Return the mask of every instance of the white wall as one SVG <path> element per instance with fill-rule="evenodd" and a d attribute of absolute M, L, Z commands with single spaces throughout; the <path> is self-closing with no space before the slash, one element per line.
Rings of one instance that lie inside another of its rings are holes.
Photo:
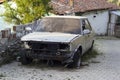
<path fill-rule="evenodd" d="M 107 33 L 107 29 L 109 17 L 108 11 L 98 11 L 96 12 L 91 12 L 83 14 L 83 16 L 84 16 L 88 17 L 89 21 L 92 26 L 94 30 L 97 35 L 105 35 Z M 97 17 L 94 17 L 95 16 Z"/>

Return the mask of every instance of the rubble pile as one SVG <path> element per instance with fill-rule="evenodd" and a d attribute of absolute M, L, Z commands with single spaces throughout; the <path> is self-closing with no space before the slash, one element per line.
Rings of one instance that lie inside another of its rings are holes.
<path fill-rule="evenodd" d="M 4 39 L 4 44 L 1 40 L 0 47 L 0 65 L 8 63 L 16 59 L 16 57 L 18 54 L 21 48 L 21 43 L 19 39 L 11 39 L 13 40 L 5 41 Z"/>
<path fill-rule="evenodd" d="M 27 25 L 21 25 L 13 26 L 13 33 L 10 28 L 4 29 L 6 30 L 1 30 L 0 33 L 0 65 L 6 63 L 7 63 L 15 59 L 17 54 L 18 54 L 21 48 L 21 43 L 20 38 L 25 35 L 29 33 L 24 29 L 27 27 L 32 27 L 30 28 L 34 29 L 34 26 L 39 26 L 40 20 L 37 21 L 33 22 L 35 23 L 25 24 Z"/>

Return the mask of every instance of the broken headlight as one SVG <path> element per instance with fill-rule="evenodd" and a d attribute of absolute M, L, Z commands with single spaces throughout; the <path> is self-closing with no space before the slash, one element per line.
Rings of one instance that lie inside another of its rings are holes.
<path fill-rule="evenodd" d="M 24 42 L 24 45 L 25 49 L 30 49 L 30 47 L 28 43 L 29 42 Z"/>
<path fill-rule="evenodd" d="M 68 44 L 63 43 L 59 44 L 59 50 L 62 51 L 69 51 L 70 49 L 70 48 L 69 44 Z"/>

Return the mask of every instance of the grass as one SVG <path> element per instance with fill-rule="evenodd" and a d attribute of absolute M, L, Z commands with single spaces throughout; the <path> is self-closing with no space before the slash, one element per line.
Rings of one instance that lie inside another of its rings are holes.
<path fill-rule="evenodd" d="M 90 59 L 95 58 L 99 55 L 101 54 L 95 49 L 91 49 L 93 50 L 90 50 L 83 55 L 82 58 L 82 62 L 88 62 Z M 94 62 L 95 62 L 95 61 L 94 60 Z M 97 63 L 97 62 L 96 61 L 96 63 Z"/>
<path fill-rule="evenodd" d="M 120 38 L 113 36 L 96 36 L 96 39 L 100 39 L 109 40 L 116 40 L 120 39 Z"/>

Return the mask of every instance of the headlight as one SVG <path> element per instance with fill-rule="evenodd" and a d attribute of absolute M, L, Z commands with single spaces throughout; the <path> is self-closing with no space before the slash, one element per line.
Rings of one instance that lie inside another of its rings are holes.
<path fill-rule="evenodd" d="M 24 46 L 26 49 L 30 49 L 30 45 L 29 47 L 28 42 L 24 42 Z"/>
<path fill-rule="evenodd" d="M 70 48 L 69 44 L 61 43 L 63 44 L 59 44 L 59 50 L 62 51 L 69 51 L 70 49 Z"/>

